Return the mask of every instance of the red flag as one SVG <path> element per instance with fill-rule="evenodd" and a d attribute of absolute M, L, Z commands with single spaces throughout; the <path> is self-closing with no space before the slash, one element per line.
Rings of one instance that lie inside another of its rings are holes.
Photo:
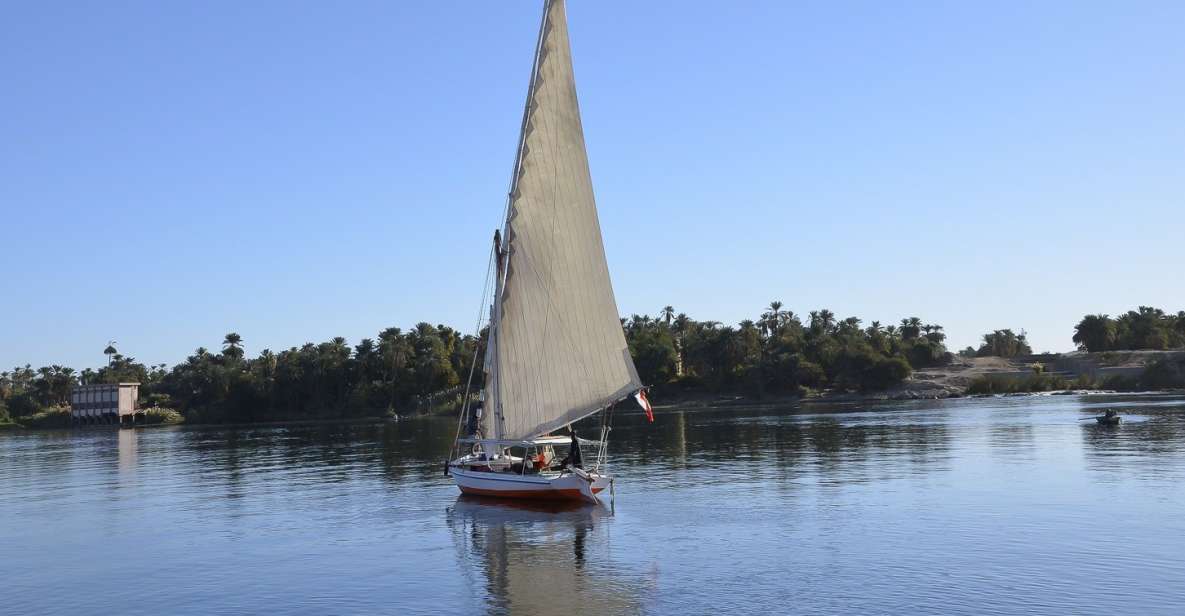
<path fill-rule="evenodd" d="M 654 421 L 653 409 L 646 396 L 644 390 L 639 390 L 634 396 L 639 405 L 643 408 L 648 419 L 652 424 Z"/>

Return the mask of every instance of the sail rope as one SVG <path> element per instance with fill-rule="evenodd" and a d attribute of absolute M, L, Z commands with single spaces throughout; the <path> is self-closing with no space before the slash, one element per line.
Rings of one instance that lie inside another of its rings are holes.
<path fill-rule="evenodd" d="M 470 411 L 472 384 L 476 369 L 478 357 L 483 347 L 481 340 L 481 328 L 486 319 L 487 310 L 486 305 L 491 292 L 490 286 L 491 270 L 495 268 L 498 247 L 494 246 L 491 250 L 491 255 L 486 270 L 485 279 L 483 283 L 483 292 L 476 321 L 474 336 L 476 340 L 474 352 L 466 384 L 462 407 L 462 411 L 459 416 L 454 440 L 449 452 L 450 461 L 458 451 L 458 442 Z"/>

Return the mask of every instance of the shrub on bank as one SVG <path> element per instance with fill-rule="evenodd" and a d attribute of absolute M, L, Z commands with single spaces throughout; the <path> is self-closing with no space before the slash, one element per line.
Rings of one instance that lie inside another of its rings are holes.
<path fill-rule="evenodd" d="M 43 411 L 19 418 L 19 424 L 27 428 L 68 428 L 71 424 L 71 412 L 69 407 L 52 407 Z"/>
<path fill-rule="evenodd" d="M 41 412 L 47 410 L 38 403 L 30 393 L 22 393 L 9 398 L 6 403 L 7 412 L 13 419 L 20 420 L 20 418 L 32 416 Z"/>
<path fill-rule="evenodd" d="M 1185 387 L 1185 360 L 1160 359 L 1147 366 L 1139 380 L 1142 387 L 1148 389 L 1160 389 L 1181 388 Z"/>
<path fill-rule="evenodd" d="M 902 382 L 910 376 L 912 371 L 910 364 L 905 359 L 898 357 L 878 359 L 875 364 L 864 373 L 861 385 L 864 391 L 882 391 Z"/>
<path fill-rule="evenodd" d="M 145 423 L 150 424 L 178 424 L 184 422 L 184 417 L 174 409 L 161 407 L 151 407 L 143 410 Z"/>
<path fill-rule="evenodd" d="M 1040 374 L 1035 374 L 1028 377 L 1016 379 L 994 378 L 987 376 L 977 378 L 968 386 L 967 393 L 972 395 L 1041 392 L 1069 389 L 1072 384 L 1063 377 Z"/>

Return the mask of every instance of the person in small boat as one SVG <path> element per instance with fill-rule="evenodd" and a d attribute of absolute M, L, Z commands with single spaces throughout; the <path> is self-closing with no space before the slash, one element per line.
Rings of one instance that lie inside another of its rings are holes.
<path fill-rule="evenodd" d="M 1105 418 L 1110 419 L 1117 417 L 1117 413 L 1114 409 L 1109 409 L 1105 411 L 1104 416 Z"/>

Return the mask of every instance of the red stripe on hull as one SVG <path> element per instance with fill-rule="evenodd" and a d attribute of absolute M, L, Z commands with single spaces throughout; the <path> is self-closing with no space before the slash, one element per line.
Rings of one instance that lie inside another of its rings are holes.
<path fill-rule="evenodd" d="M 462 493 L 466 494 L 493 497 L 542 500 L 583 500 L 580 490 L 574 489 L 519 490 L 495 490 L 458 486 Z M 605 488 L 593 488 L 593 494 L 601 492 Z"/>

